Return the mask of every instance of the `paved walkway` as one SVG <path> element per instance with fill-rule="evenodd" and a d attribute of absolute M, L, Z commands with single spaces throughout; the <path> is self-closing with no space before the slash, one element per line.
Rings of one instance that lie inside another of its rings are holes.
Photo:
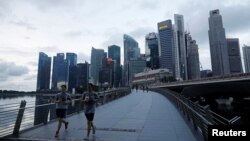
<path fill-rule="evenodd" d="M 154 92 L 144 93 L 142 91 L 134 92 L 129 95 L 104 105 L 97 108 L 95 118 L 95 124 L 97 128 L 96 135 L 90 137 L 89 141 L 184 141 L 196 141 L 197 139 L 188 126 L 182 116 L 172 104 L 170 101 L 161 95 Z M 69 127 L 66 132 L 62 127 L 59 138 L 55 139 L 54 135 L 57 125 L 57 121 L 44 126 L 25 132 L 20 135 L 20 139 L 29 140 L 69 140 L 74 141 L 83 140 L 86 134 L 86 120 L 84 115 L 85 114 L 81 113 L 67 118 L 69 122 Z"/>

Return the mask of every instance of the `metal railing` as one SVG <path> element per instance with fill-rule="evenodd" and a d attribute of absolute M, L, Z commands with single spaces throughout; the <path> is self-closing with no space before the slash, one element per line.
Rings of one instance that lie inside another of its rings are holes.
<path fill-rule="evenodd" d="M 239 122 L 240 122 L 241 117 L 237 116 L 233 117 L 232 119 L 228 119 L 216 113 L 211 110 L 209 105 L 204 106 L 198 105 L 199 101 L 193 102 L 189 99 L 175 92 L 171 91 L 167 89 L 161 88 L 155 88 L 150 90 L 160 93 L 166 97 L 175 104 L 180 111 L 187 117 L 188 121 L 190 121 L 194 127 L 194 129 L 199 131 L 203 137 L 204 140 L 207 141 L 208 137 L 208 126 L 211 125 L 223 125 L 236 124 Z"/>
<path fill-rule="evenodd" d="M 152 84 L 152 87 L 158 88 L 162 87 L 171 86 L 175 86 L 188 85 L 195 84 L 212 83 L 222 81 L 224 82 L 229 81 L 247 80 L 249 80 L 250 78 L 250 73 L 235 73 L 237 74 L 232 74 L 223 76 L 219 76 L 203 78 L 198 79 L 186 80 L 182 81 L 168 82 L 163 82 Z"/>
<path fill-rule="evenodd" d="M 46 101 L 44 104 L 35 105 L 34 102 L 36 101 L 27 102 L 24 100 L 20 102 L 22 103 L 13 103 L 5 105 L 0 105 L 0 139 L 5 137 L 12 136 L 18 136 L 20 132 L 26 131 L 48 123 L 49 122 L 55 121 L 56 117 L 55 112 L 55 103 L 50 102 L 51 96 L 56 96 L 54 95 L 47 95 L 47 99 L 43 100 Z M 97 103 L 97 106 L 99 106 L 119 98 L 131 93 L 131 92 L 130 88 L 121 88 L 117 89 L 101 92 L 98 93 L 99 99 Z M 83 109 L 83 105 L 80 98 L 83 95 L 79 94 L 72 95 L 73 99 L 71 104 L 69 104 L 67 115 L 71 115 L 79 113 L 84 110 Z M 39 112 L 38 116 L 35 114 Z M 46 95 L 43 96 L 46 97 Z"/>

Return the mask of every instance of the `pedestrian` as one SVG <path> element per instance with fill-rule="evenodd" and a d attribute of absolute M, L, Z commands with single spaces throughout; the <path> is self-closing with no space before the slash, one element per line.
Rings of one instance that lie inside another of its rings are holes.
<path fill-rule="evenodd" d="M 89 82 L 88 87 L 87 93 L 84 93 L 81 99 L 82 99 L 82 100 L 84 104 L 84 110 L 85 116 L 87 120 L 87 135 L 85 139 L 84 137 L 84 140 L 88 140 L 89 139 L 89 135 L 92 127 L 92 134 L 95 134 L 96 130 L 96 126 L 95 128 L 93 121 L 95 113 L 96 104 L 98 100 L 98 95 L 94 92 L 93 88 L 94 86 L 91 82 L 90 84 Z"/>
<path fill-rule="evenodd" d="M 69 94 L 67 93 L 66 92 L 66 85 L 61 85 L 61 92 L 57 94 L 55 98 L 56 108 L 56 115 L 58 119 L 58 127 L 56 132 L 55 137 L 58 137 L 59 135 L 59 133 L 62 123 L 64 123 L 65 127 L 66 130 L 68 127 L 69 122 L 65 120 L 68 107 L 68 103 L 72 102 L 71 101 L 71 98 Z"/>

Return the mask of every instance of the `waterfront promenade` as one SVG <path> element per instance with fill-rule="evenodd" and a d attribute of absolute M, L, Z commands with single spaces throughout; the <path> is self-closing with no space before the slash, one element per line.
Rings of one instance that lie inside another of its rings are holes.
<path fill-rule="evenodd" d="M 189 124 L 185 120 L 182 115 L 170 101 L 166 98 L 160 94 L 154 92 L 132 91 L 132 93 L 126 96 L 101 106 L 96 109 L 95 122 L 97 129 L 96 136 L 90 136 L 89 140 L 94 141 L 167 141 L 165 140 L 174 141 L 192 141 L 201 140 L 197 133 L 190 129 Z M 82 140 L 86 135 L 86 121 L 85 117 L 83 113 L 79 113 L 71 116 L 66 119 L 70 121 L 68 131 L 65 131 L 62 127 L 59 138 L 54 138 L 55 131 L 57 126 L 57 122 L 53 122 L 43 126 L 21 133 L 18 138 L 10 138 L 13 140 L 35 140 L 39 141 L 44 140 L 68 140 L 75 141 Z"/>

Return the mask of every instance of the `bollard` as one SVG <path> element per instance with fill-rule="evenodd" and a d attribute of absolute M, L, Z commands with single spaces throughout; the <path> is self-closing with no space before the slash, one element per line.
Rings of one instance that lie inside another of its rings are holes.
<path fill-rule="evenodd" d="M 18 136 L 21 125 L 21 124 L 23 117 L 26 104 L 26 101 L 24 100 L 22 101 L 21 101 L 19 110 L 17 116 L 17 117 L 14 128 L 13 133 L 14 136 Z"/>

